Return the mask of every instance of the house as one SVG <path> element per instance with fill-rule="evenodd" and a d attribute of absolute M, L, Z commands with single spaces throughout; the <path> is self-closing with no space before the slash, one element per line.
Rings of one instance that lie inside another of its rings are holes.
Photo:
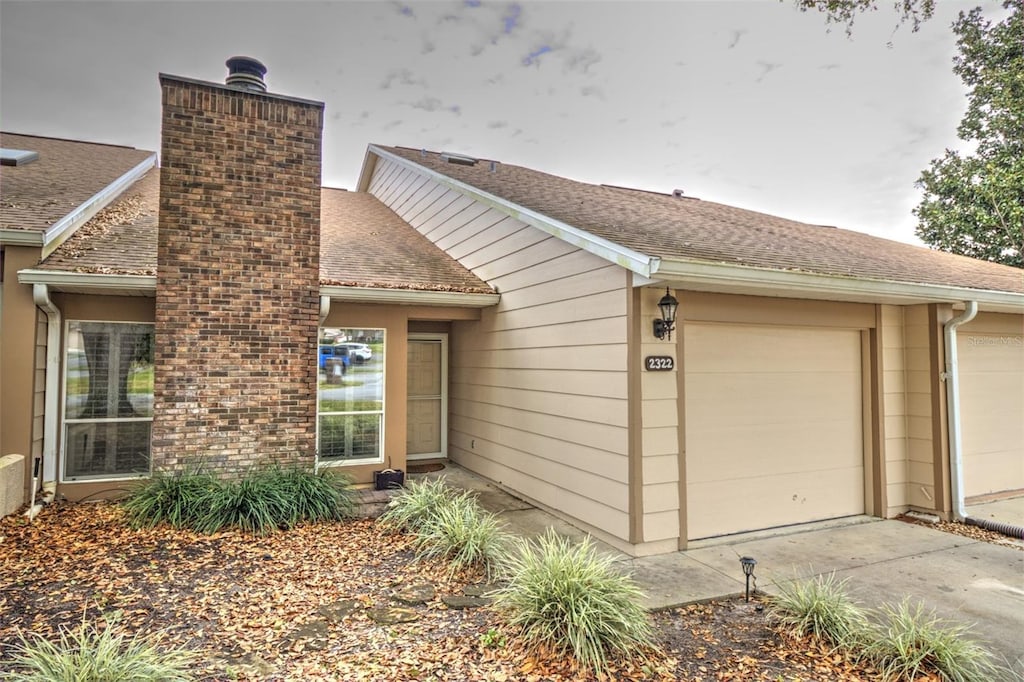
<path fill-rule="evenodd" d="M 635 555 L 674 551 L 697 539 L 847 516 L 891 517 L 912 509 L 955 517 L 965 497 L 1024 492 L 1024 271 L 829 227 L 810 225 L 688 197 L 581 183 L 526 168 L 454 154 L 370 144 L 356 192 L 320 188 L 322 104 L 265 93 L 259 62 L 230 59 L 226 85 L 164 75 L 161 167 L 144 170 L 63 243 L 30 247 L 9 241 L 22 199 L 7 195 L 8 178 L 34 166 L 5 168 L 2 396 L 3 451 L 41 455 L 47 489 L 73 499 L 102 494 L 153 470 L 195 464 L 229 472 L 257 459 L 341 467 L 362 483 L 384 467 L 403 468 L 416 458 L 449 458 Z M 371 358 L 338 376 L 319 367 L 317 343 L 365 343 Z M 52 141 L 4 135 L 3 146 L 30 150 Z M 88 154 L 115 153 L 86 144 Z"/>

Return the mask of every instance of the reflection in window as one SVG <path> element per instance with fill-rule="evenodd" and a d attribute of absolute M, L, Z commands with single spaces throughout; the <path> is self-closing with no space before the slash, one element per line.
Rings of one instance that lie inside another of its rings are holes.
<path fill-rule="evenodd" d="M 150 434 L 153 410 L 153 324 L 71 321 L 68 325 L 65 366 L 64 455 L 64 480 L 131 476 L 150 473 Z"/>
<path fill-rule="evenodd" d="M 320 460 L 328 462 L 382 462 L 382 445 L 384 398 L 384 329 L 321 328 L 318 358 L 319 365 L 318 398 L 318 451 Z"/>

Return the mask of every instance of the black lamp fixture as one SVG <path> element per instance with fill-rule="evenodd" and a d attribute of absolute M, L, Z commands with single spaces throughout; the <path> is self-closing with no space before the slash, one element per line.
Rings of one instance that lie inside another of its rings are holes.
<path fill-rule="evenodd" d="M 739 559 L 744 574 L 746 578 L 746 585 L 745 598 L 746 602 L 750 602 L 750 581 L 753 576 L 755 579 L 755 589 L 756 587 L 756 577 L 754 577 L 754 569 L 757 563 L 755 559 L 751 557 L 744 556 Z"/>
<path fill-rule="evenodd" d="M 653 330 L 654 336 L 659 339 L 666 339 L 671 340 L 671 333 L 675 327 L 675 323 L 678 306 L 678 300 L 672 295 L 667 287 L 666 293 L 659 301 L 658 306 L 660 310 L 661 319 L 654 319 Z"/>

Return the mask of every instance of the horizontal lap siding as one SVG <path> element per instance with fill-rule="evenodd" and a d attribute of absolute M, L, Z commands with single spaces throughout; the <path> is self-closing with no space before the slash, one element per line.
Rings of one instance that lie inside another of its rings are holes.
<path fill-rule="evenodd" d="M 939 509 L 936 499 L 933 422 L 938 416 L 932 414 L 932 371 L 930 351 L 931 329 L 926 304 L 904 307 L 904 360 L 906 388 L 906 408 L 907 492 L 906 503 L 911 506 L 929 510 Z"/>
<path fill-rule="evenodd" d="M 887 508 L 883 511 L 888 519 L 908 510 L 908 463 L 906 375 L 904 351 L 904 309 L 898 306 L 885 305 L 881 307 L 883 408 L 885 442 L 886 492 Z"/>
<path fill-rule="evenodd" d="M 406 221 L 500 292 L 500 304 L 484 311 L 479 321 L 453 323 L 450 389 L 449 455 L 456 461 L 532 499 L 621 539 L 628 539 L 628 426 L 626 356 L 626 275 L 622 269 L 409 170 L 380 159 L 368 189 Z"/>

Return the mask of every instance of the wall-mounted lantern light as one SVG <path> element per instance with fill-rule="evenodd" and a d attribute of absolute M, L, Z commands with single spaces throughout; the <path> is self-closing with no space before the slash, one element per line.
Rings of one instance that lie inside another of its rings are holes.
<path fill-rule="evenodd" d="M 660 300 L 658 305 L 662 319 L 655 319 L 653 327 L 654 336 L 659 339 L 666 339 L 671 340 L 671 333 L 674 329 L 678 304 L 678 300 L 670 294 L 669 289 L 666 287 L 666 293 Z"/>

